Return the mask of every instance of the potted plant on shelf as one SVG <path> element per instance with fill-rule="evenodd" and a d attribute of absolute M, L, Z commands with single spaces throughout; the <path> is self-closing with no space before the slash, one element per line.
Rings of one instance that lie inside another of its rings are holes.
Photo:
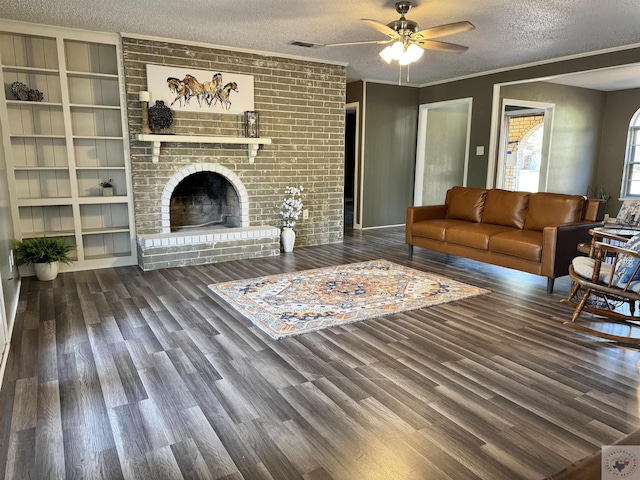
<path fill-rule="evenodd" d="M 35 274 L 39 281 L 47 281 L 55 279 L 58 273 L 60 263 L 70 264 L 72 261 L 68 255 L 75 247 L 66 243 L 64 239 L 47 237 L 37 237 L 35 238 L 29 238 L 22 241 L 17 241 L 15 245 L 16 261 L 18 265 L 33 265 Z"/>
<path fill-rule="evenodd" d="M 113 196 L 114 194 L 114 189 L 112 181 L 112 179 L 107 180 L 109 181 L 104 181 L 99 184 L 102 188 L 102 195 L 105 196 Z"/>
<path fill-rule="evenodd" d="M 303 188 L 302 186 L 296 187 L 287 186 L 285 190 L 286 197 L 280 207 L 280 213 L 282 226 L 281 239 L 284 252 L 287 253 L 292 252 L 294 245 L 296 236 L 293 228 L 301 214 L 303 209 L 303 203 L 301 199 Z"/>

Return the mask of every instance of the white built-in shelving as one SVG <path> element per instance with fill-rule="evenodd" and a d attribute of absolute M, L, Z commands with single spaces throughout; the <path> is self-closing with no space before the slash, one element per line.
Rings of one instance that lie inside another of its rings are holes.
<path fill-rule="evenodd" d="M 78 31 L 6 21 L 0 28 L 0 74 L 4 88 L 4 100 L 0 106 L 3 142 L 9 180 L 12 213 L 16 236 L 21 239 L 45 235 L 60 237 L 75 245 L 74 262 L 70 268 L 75 270 L 136 264 L 136 253 L 126 121 L 120 45 L 118 35 Z M 16 81 L 41 91 L 45 97 L 42 102 L 22 101 L 15 98 L 11 91 L 11 84 Z M 117 195 L 103 198 L 100 182 L 111 179 Z"/>

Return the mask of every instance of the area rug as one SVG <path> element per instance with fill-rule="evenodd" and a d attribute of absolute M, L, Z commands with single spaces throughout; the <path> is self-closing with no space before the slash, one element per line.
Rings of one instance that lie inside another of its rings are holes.
<path fill-rule="evenodd" d="M 208 287 L 254 324 L 274 339 L 279 339 L 382 316 L 431 306 L 489 293 L 489 291 L 436 275 L 423 272 L 383 260 L 371 261 L 228 282 L 209 285 Z"/>

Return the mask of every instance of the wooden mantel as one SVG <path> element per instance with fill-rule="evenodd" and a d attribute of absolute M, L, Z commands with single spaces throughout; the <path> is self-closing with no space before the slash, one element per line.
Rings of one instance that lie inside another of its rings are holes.
<path fill-rule="evenodd" d="M 223 144 L 236 144 L 247 145 L 248 153 L 249 163 L 253 163 L 260 145 L 271 144 L 272 138 L 255 138 L 224 136 L 183 135 L 142 134 L 138 134 L 137 139 L 141 141 L 153 143 L 152 160 L 153 163 L 158 163 L 160 152 L 160 147 L 162 143 L 200 143 Z"/>

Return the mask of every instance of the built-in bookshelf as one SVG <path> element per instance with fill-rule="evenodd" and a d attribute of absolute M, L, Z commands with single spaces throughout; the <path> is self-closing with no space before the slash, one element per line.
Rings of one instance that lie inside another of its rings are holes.
<path fill-rule="evenodd" d="M 75 246 L 74 263 L 68 268 L 75 270 L 137 264 L 127 137 L 120 46 L 118 35 L 78 31 L 13 22 L 3 22 L 0 38 L 0 73 L 4 88 L 4 100 L 0 106 L 4 151 L 7 165 L 14 230 L 18 239 L 47 235 L 61 237 Z M 43 93 L 43 101 L 26 101 L 15 98 L 10 88 L 14 82 L 20 82 Z M 115 188 L 115 196 L 102 196 L 101 182 L 110 180 Z"/>

